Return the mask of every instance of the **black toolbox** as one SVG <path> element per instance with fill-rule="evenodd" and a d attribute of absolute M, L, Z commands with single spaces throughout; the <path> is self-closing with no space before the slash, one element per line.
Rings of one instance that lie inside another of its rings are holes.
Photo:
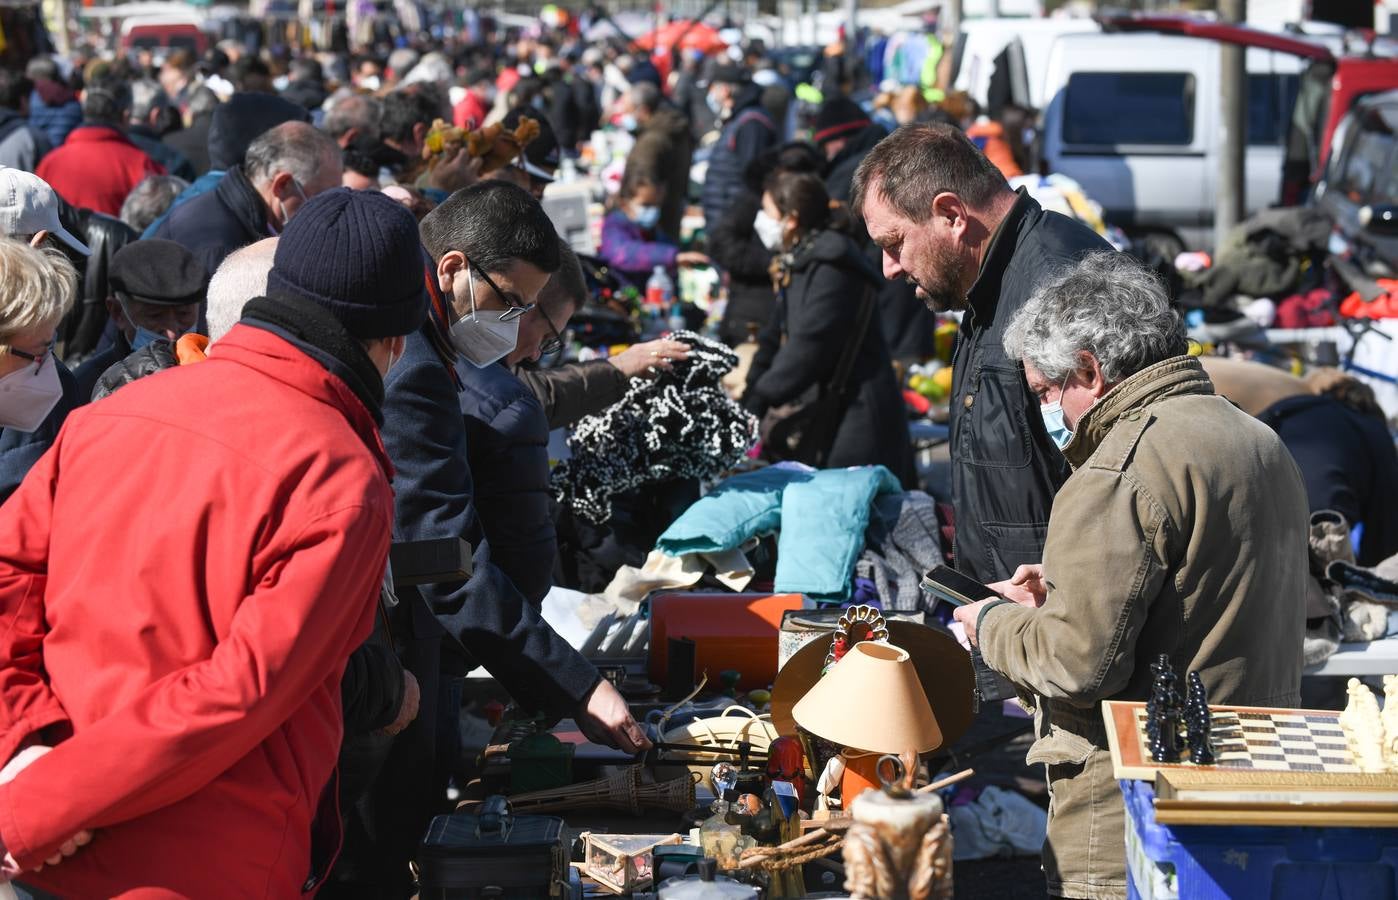
<path fill-rule="evenodd" d="M 495 897 L 526 900 L 562 900 L 581 895 L 580 885 L 569 864 L 569 854 L 562 841 L 563 820 L 556 817 L 512 814 L 504 797 L 490 797 L 475 813 L 456 813 L 434 818 L 418 849 L 420 900 L 482 900 Z"/>

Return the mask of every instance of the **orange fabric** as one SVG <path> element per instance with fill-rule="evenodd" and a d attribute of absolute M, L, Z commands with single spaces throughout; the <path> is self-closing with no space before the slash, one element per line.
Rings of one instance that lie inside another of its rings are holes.
<path fill-rule="evenodd" d="M 210 341 L 207 336 L 194 333 L 189 333 L 180 337 L 176 343 L 175 350 L 179 365 L 187 365 L 204 361 L 207 357 L 207 351 Z"/>
<path fill-rule="evenodd" d="M 1340 303 L 1340 314 L 1347 318 L 1362 318 L 1379 319 L 1398 318 L 1398 279 L 1381 279 L 1376 279 L 1376 283 L 1386 290 L 1386 294 L 1370 302 L 1364 302 L 1358 292 L 1352 293 Z"/>
<path fill-rule="evenodd" d="M 977 122 L 965 131 L 967 136 L 1003 174 L 1007 178 L 1019 177 L 1024 174 L 1014 159 L 1013 153 L 1003 127 L 999 122 Z"/>

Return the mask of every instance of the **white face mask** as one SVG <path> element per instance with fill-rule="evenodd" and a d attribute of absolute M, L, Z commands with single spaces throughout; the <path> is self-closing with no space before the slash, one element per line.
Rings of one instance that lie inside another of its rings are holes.
<path fill-rule="evenodd" d="M 765 209 L 760 209 L 754 220 L 754 231 L 765 247 L 773 252 L 780 252 L 784 245 L 784 229 L 782 223 L 768 214 Z"/>
<path fill-rule="evenodd" d="M 56 368 L 55 356 L 51 351 L 46 353 L 44 359 L 37 372 L 30 365 L 0 378 L 0 426 L 28 433 L 37 430 L 60 400 L 63 390 Z"/>
<path fill-rule="evenodd" d="M 514 350 L 518 342 L 519 317 L 503 323 L 498 320 L 498 313 L 485 312 L 481 313 L 476 310 L 474 282 L 468 265 L 464 276 L 467 280 L 470 303 L 470 312 L 456 321 L 450 328 L 450 340 L 455 349 L 465 358 L 478 368 L 484 368 L 500 360 Z"/>

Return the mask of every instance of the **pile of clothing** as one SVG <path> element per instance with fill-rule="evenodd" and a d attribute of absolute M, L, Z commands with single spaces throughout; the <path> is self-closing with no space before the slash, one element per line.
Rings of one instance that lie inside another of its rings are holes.
<path fill-rule="evenodd" d="M 722 378 L 737 365 L 737 357 L 728 347 L 689 331 L 679 331 L 672 337 L 691 346 L 689 359 L 651 381 L 635 380 L 623 399 L 597 416 L 585 418 L 576 426 L 567 443 L 572 457 L 556 466 L 550 482 L 558 502 L 589 522 L 606 523 L 612 515 L 612 498 L 644 486 L 682 479 L 711 480 L 738 465 L 758 440 L 758 420 L 730 398 L 721 385 Z"/>

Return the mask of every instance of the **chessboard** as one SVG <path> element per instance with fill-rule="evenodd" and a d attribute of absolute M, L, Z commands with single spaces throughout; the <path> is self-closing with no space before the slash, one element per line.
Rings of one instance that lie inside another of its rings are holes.
<path fill-rule="evenodd" d="M 1212 742 L 1217 762 L 1207 766 L 1190 763 L 1187 748 L 1178 764 L 1157 763 L 1151 756 L 1146 731 L 1146 703 L 1104 700 L 1102 704 L 1115 774 L 1118 779 L 1153 780 L 1159 771 L 1179 770 L 1248 773 L 1293 773 L 1307 780 L 1328 775 L 1353 775 L 1362 771 L 1348 745 L 1339 721 L 1339 711 L 1211 706 Z"/>

